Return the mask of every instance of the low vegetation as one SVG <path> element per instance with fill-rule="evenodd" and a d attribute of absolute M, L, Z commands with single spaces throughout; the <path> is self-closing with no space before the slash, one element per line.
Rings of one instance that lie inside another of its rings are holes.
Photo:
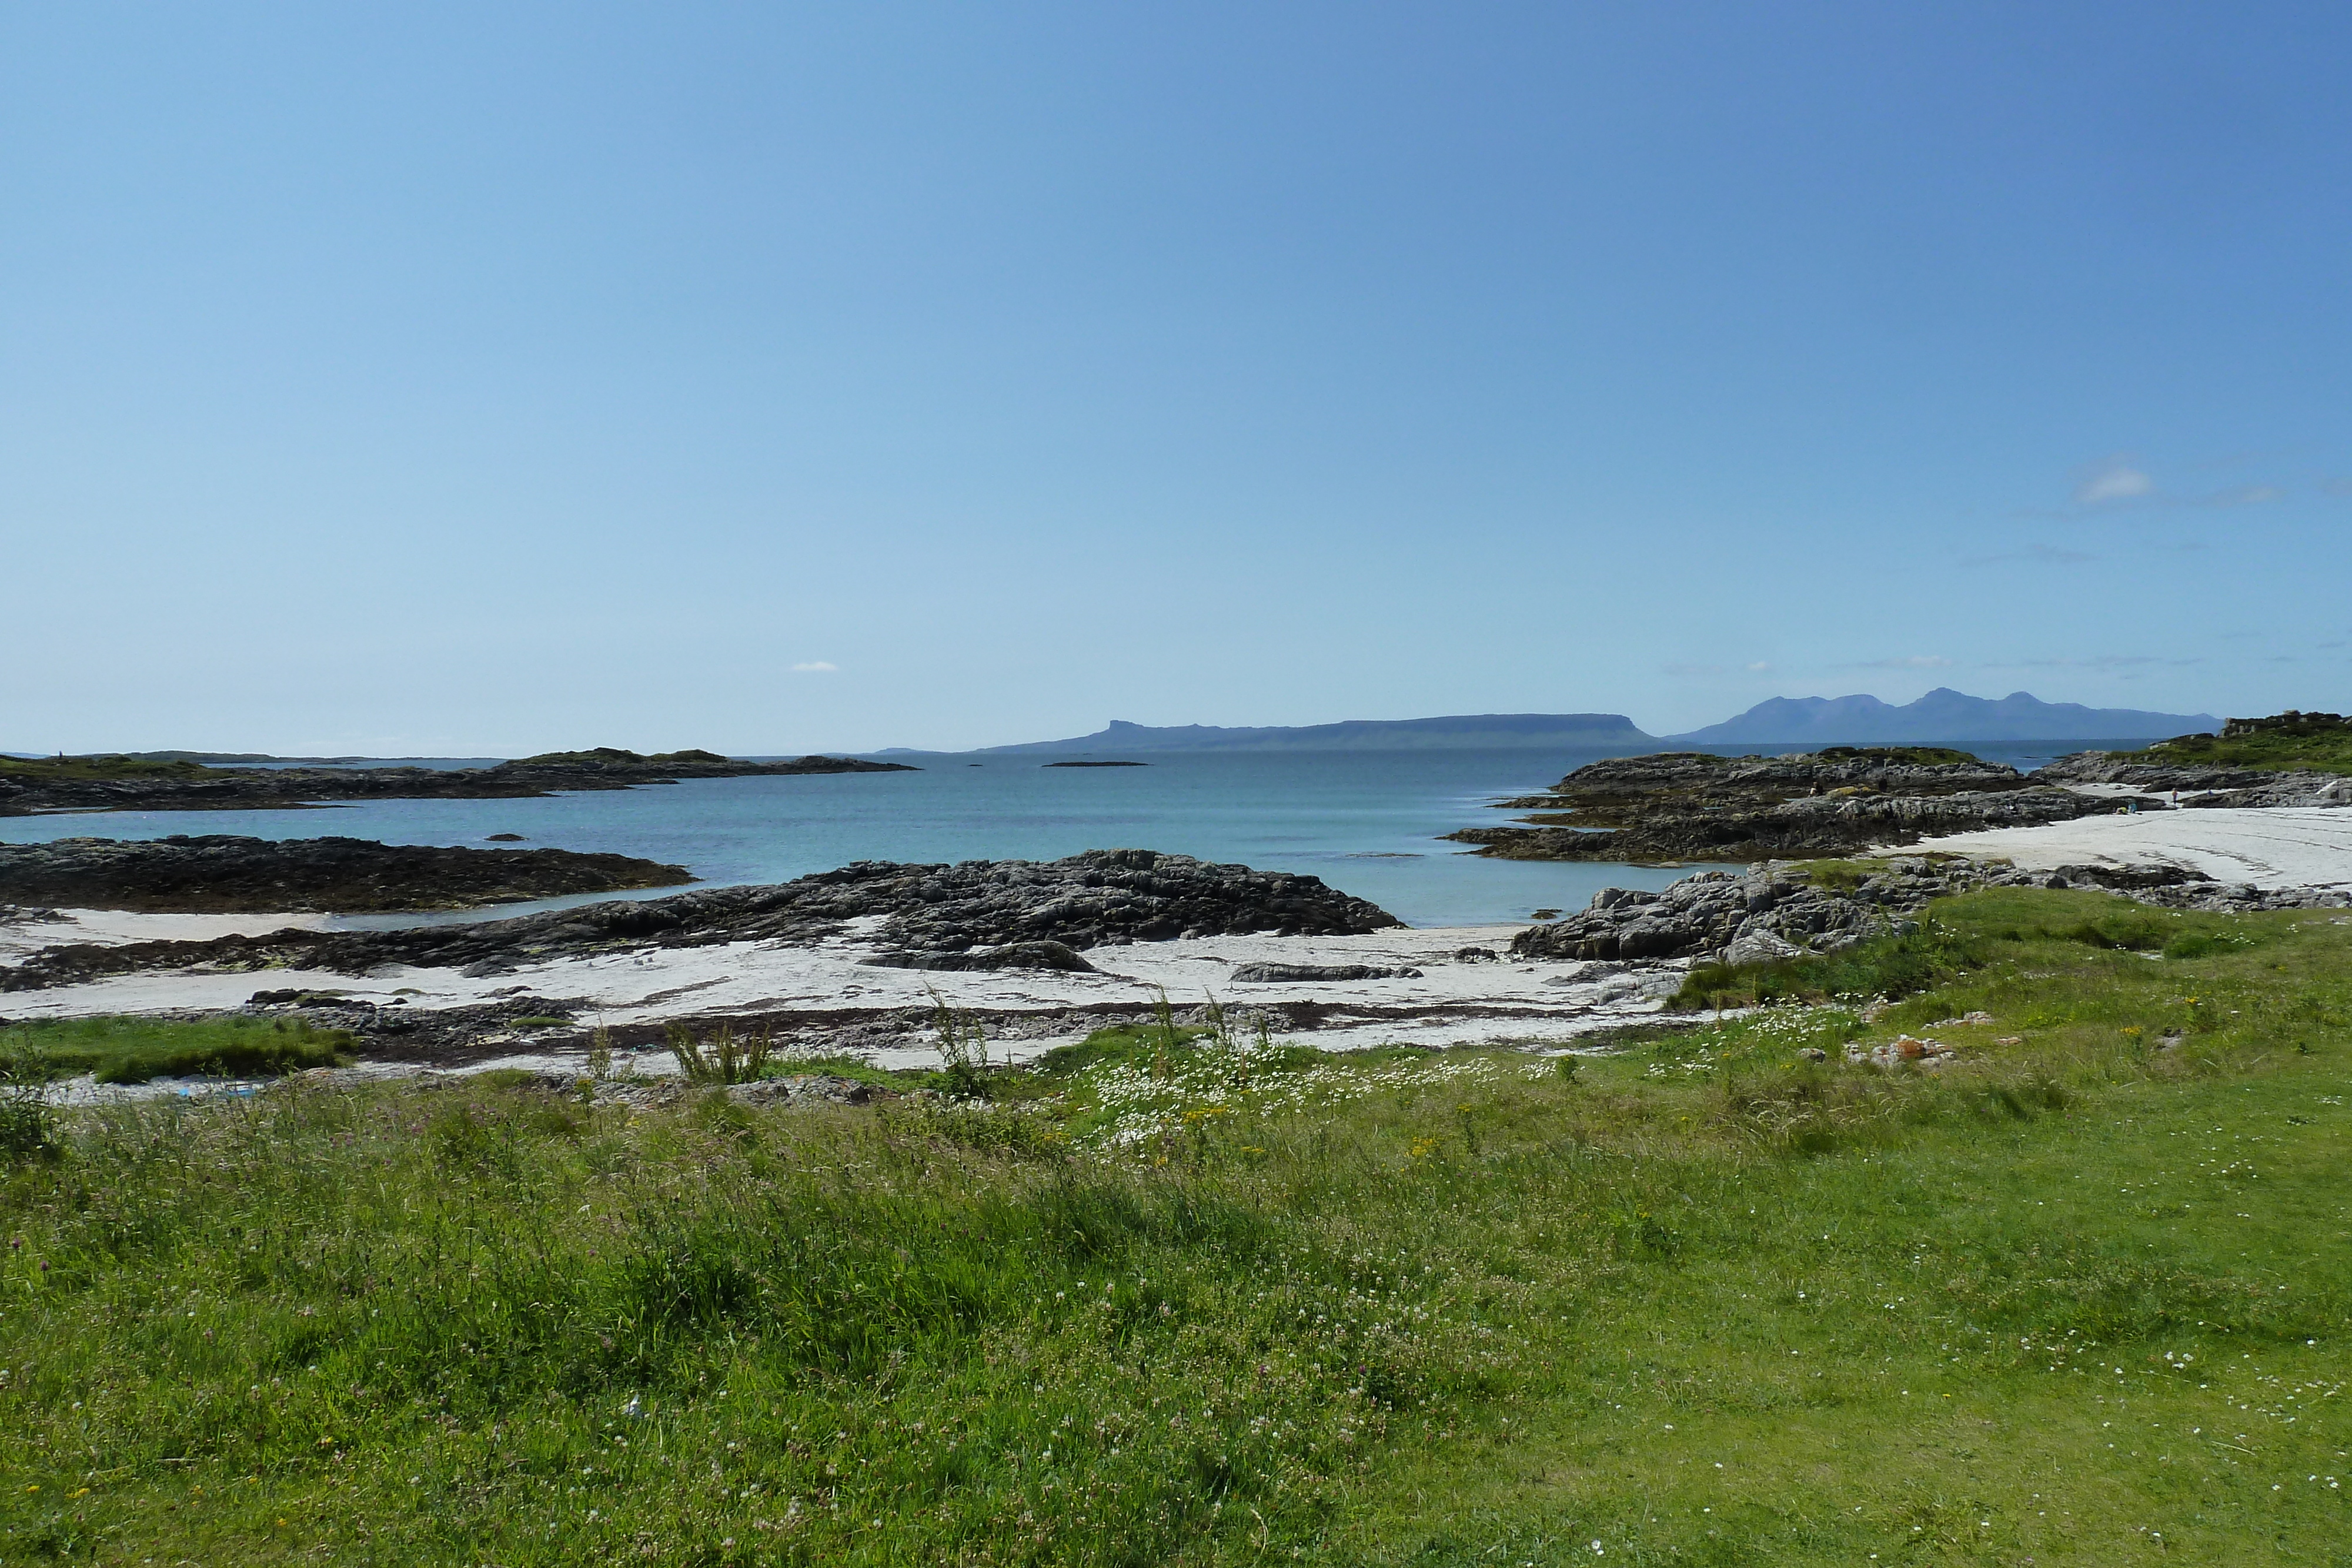
<path fill-rule="evenodd" d="M 346 1030 L 316 1027 L 306 1020 L 226 1016 L 193 1023 L 126 1017 L 27 1023 L 0 1028 L 0 1069 L 23 1079 L 91 1073 L 103 1083 L 137 1083 L 156 1078 L 189 1076 L 268 1077 L 336 1063 L 345 1058 L 355 1039 Z"/>
<path fill-rule="evenodd" d="M 0 1308 L 0 1557 L 111 1562 L 473 1563 L 2024 1563 L 2343 1560 L 2352 1288 L 2342 1171 L 2352 1147 L 2352 915 L 2175 916 L 2093 894 L 2000 889 L 1943 903 L 1919 930 L 1828 960 L 1715 977 L 1716 994 L 1767 1003 L 1650 1026 L 1575 1067 L 1503 1051 L 1325 1057 L 1235 1028 L 1107 1030 L 1024 1071 L 980 1067 L 982 1098 L 917 1095 L 863 1107 L 753 1111 L 714 1091 L 662 1112 L 594 1106 L 522 1080 L 331 1092 L 295 1084 L 241 1101 L 78 1113 L 60 1151 L 6 1177 Z M 1849 1065 L 1844 1052 L 1911 1033 L 1959 1048 L 1939 1071 Z"/>
<path fill-rule="evenodd" d="M 1982 759 L 1973 753 L 1955 748 L 1927 746 L 1895 746 L 1870 747 L 1832 746 L 1819 748 L 1811 754 L 1824 760 L 1861 760 L 1885 764 L 1904 764 L 1924 766 L 1963 764 L 1980 764 Z"/>
<path fill-rule="evenodd" d="M 2157 743 L 2140 752 L 2111 754 L 2116 759 L 2159 764 L 2198 764 L 2278 770 L 2303 770 L 2352 774 L 2352 719 L 2331 714 L 2291 713 L 2263 719 L 2231 721 L 2222 733 L 2189 735 Z"/>

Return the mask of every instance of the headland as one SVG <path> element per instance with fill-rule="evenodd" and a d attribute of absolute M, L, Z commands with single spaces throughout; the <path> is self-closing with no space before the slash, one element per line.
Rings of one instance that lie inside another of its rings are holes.
<path fill-rule="evenodd" d="M 698 750 L 648 755 L 599 747 L 589 750 L 543 754 L 481 768 L 263 767 L 215 767 L 194 761 L 110 755 L 28 758 L 0 757 L 0 816 L 72 811 L 284 809 L 379 800 L 534 798 L 564 791 L 631 789 L 701 779 L 912 771 L 908 765 L 854 758 L 811 756 L 782 761 L 747 761 Z"/>

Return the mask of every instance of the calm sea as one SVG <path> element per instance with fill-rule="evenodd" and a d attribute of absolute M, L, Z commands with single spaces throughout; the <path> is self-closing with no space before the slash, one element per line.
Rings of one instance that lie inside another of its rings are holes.
<path fill-rule="evenodd" d="M 530 846 L 618 852 L 682 864 L 710 883 L 775 883 L 860 860 L 1051 859 L 1095 848 L 1147 848 L 1314 875 L 1421 926 L 1526 921 L 1537 909 L 1577 909 L 1602 886 L 1661 888 L 1687 871 L 1601 864 L 1501 862 L 1478 858 L 1437 837 L 1458 827 L 1507 822 L 1486 801 L 1540 789 L 1604 752 L 1525 750 L 1163 755 L 1139 768 L 1045 768 L 1038 758 L 893 755 L 921 772 L 719 779 L 530 800 L 383 801 L 304 810 L 102 813 L 0 819 L 0 842 L 30 843 L 77 836 L 145 839 L 189 832 L 298 838 L 333 834 L 400 843 L 471 845 L 499 832 L 522 833 Z M 1978 754 L 2028 768 L 2082 743 L 2026 748 L 1975 746 Z"/>

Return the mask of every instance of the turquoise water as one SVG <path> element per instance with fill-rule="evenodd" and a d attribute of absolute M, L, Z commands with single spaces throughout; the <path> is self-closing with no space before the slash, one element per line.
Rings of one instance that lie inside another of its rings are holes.
<path fill-rule="evenodd" d="M 1166 755 L 1141 768 L 1046 768 L 1035 758 L 904 756 L 922 771 L 719 779 L 529 800 L 385 801 L 301 810 L 102 813 L 0 819 L 0 842 L 37 842 L 78 835 L 135 839 L 212 832 L 294 839 L 331 834 L 402 843 L 469 845 L 497 832 L 520 832 L 530 846 L 619 852 L 684 865 L 711 883 L 774 883 L 860 860 L 1052 859 L 1090 849 L 1135 846 L 1313 875 L 1422 926 L 1526 921 L 1538 908 L 1579 909 L 1602 886 L 1662 888 L 1686 870 L 1481 860 L 1436 837 L 1457 827 L 1508 821 L 1486 801 L 1538 790 L 1605 752 L 1492 751 Z M 2000 758 L 2028 766 L 2054 747 Z"/>

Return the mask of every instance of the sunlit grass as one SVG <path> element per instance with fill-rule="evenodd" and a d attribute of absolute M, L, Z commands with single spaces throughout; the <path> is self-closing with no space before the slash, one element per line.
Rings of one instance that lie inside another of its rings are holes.
<path fill-rule="evenodd" d="M 1928 990 L 1697 1019 L 1578 1071 L 1509 1052 L 1380 1052 L 1348 1061 L 1126 1029 L 1033 1073 L 996 1076 L 992 1101 L 761 1112 L 712 1097 L 635 1114 L 518 1084 L 331 1093 L 289 1087 L 242 1104 L 110 1111 L 80 1121 L 68 1156 L 9 1178 L 0 1318 L 0 1555 L 110 1561 L 466 1563 L 1810 1563 L 2241 1561 L 2327 1561 L 2347 1537 L 2346 1082 L 2352 922 L 2326 913 L 2183 921 L 2091 894 L 2014 892 L 1950 902 Z M 1962 1047 L 1939 1073 L 1849 1066 L 1843 1053 L 1906 1031 Z M 2167 936 L 2151 949 L 2076 939 L 2145 917 Z M 2176 929 L 2231 939 L 2192 957 L 2161 956 Z M 1887 946 L 1882 975 L 1919 976 L 1918 953 Z"/>

